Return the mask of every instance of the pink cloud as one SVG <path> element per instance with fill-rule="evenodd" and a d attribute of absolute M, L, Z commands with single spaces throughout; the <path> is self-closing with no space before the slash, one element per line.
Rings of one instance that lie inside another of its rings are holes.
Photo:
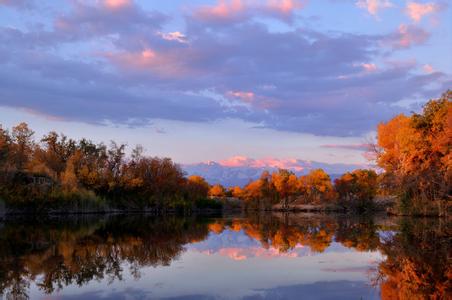
<path fill-rule="evenodd" d="M 219 164 L 225 166 L 230 167 L 234 167 L 249 166 L 253 164 L 254 161 L 255 160 L 244 156 L 235 156 L 228 159 L 219 161 Z"/>
<path fill-rule="evenodd" d="M 19 108 L 19 110 L 23 111 L 29 114 L 42 118 L 46 120 L 55 121 L 69 121 L 69 119 L 62 117 L 45 113 L 35 109 L 22 107 L 24 108 Z"/>
<path fill-rule="evenodd" d="M 272 158 L 254 159 L 243 156 L 235 156 L 228 159 L 219 161 L 220 165 L 228 167 L 242 167 L 265 168 L 275 168 L 288 169 L 298 171 L 302 171 L 306 168 L 307 162 L 295 159 L 282 159 Z"/>
<path fill-rule="evenodd" d="M 250 105 L 254 108 L 262 110 L 266 110 L 274 108 L 278 106 L 278 100 L 272 97 L 264 96 L 255 94 L 254 92 L 248 91 L 232 90 L 234 91 L 229 91 L 224 94 L 226 98 L 233 100 L 237 100 L 243 103 Z"/>
<path fill-rule="evenodd" d="M 402 24 L 399 27 L 399 35 L 400 33 L 399 45 L 402 47 L 408 47 L 412 45 L 413 44 L 418 44 L 422 43 L 426 40 L 426 36 L 420 32 L 415 30 L 412 27 Z"/>
<path fill-rule="evenodd" d="M 249 256 L 244 253 L 247 249 L 237 248 L 223 248 L 218 251 L 218 252 L 220 255 L 229 257 L 230 258 L 237 261 L 246 260 L 248 257 Z"/>
<path fill-rule="evenodd" d="M 434 72 L 435 71 L 433 67 L 429 64 L 425 64 L 422 68 L 425 73 L 429 74 Z"/>
<path fill-rule="evenodd" d="M 113 63 L 121 71 L 130 71 L 145 72 L 165 77 L 175 77 L 184 76 L 194 71 L 183 65 L 183 63 L 178 58 L 177 52 L 167 51 L 169 52 L 159 52 L 153 49 L 148 48 L 137 52 L 113 52 L 103 53 L 102 55 Z"/>
<path fill-rule="evenodd" d="M 367 72 L 373 72 L 377 70 L 378 69 L 376 65 L 373 63 L 362 63 L 361 65 L 363 69 Z"/>
<path fill-rule="evenodd" d="M 129 6 L 132 4 L 132 0 L 104 0 L 104 6 L 110 9 L 119 9 L 124 7 Z"/>
<path fill-rule="evenodd" d="M 431 2 L 427 3 L 408 2 L 405 12 L 413 21 L 418 22 L 425 16 L 439 11 L 440 7 L 440 5 Z"/>
<path fill-rule="evenodd" d="M 151 60 L 155 58 L 156 57 L 156 53 L 152 50 L 150 49 L 146 49 L 141 52 L 141 58 L 144 60 Z"/>
<path fill-rule="evenodd" d="M 401 24 L 398 28 L 397 32 L 388 37 L 385 42 L 394 48 L 409 48 L 415 45 L 423 44 L 430 36 L 430 34 L 421 28 L 411 25 Z"/>
<path fill-rule="evenodd" d="M 200 251 L 203 253 L 208 255 L 217 254 L 221 256 L 224 256 L 236 261 L 242 261 L 247 259 L 256 257 L 263 258 L 268 258 L 266 259 L 281 257 L 294 258 L 302 256 L 301 251 L 296 250 L 304 250 L 304 246 L 298 243 L 293 250 L 286 252 L 282 252 L 278 249 L 274 247 L 269 247 L 268 249 L 261 247 L 249 247 L 245 248 L 237 247 L 227 247 L 221 248 L 215 251 L 210 250 Z M 309 255 L 309 253 L 306 253 L 302 255 Z"/>
<path fill-rule="evenodd" d="M 353 66 L 362 69 L 362 71 L 358 73 L 347 75 L 344 74 L 336 76 L 337 79 L 341 80 L 345 80 L 354 78 L 358 77 L 367 76 L 369 72 L 370 73 L 376 72 L 378 69 L 377 65 L 373 63 L 354 63 Z"/>
<path fill-rule="evenodd" d="M 186 36 L 180 32 L 176 31 L 177 32 L 161 33 L 160 34 L 160 35 L 163 39 L 171 41 L 177 41 L 181 43 L 187 43 Z"/>
<path fill-rule="evenodd" d="M 356 5 L 360 8 L 367 10 L 370 15 L 376 16 L 380 10 L 390 8 L 394 6 L 391 1 L 387 0 L 357 0 Z"/>
<path fill-rule="evenodd" d="M 244 102 L 249 103 L 250 103 L 254 100 L 255 96 L 256 95 L 252 92 L 238 91 L 231 91 L 227 93 L 228 96 L 234 98 L 239 99 Z"/>
<path fill-rule="evenodd" d="M 205 6 L 198 9 L 195 14 L 198 18 L 206 20 L 225 19 L 230 19 L 236 16 L 241 13 L 245 10 L 245 4 L 240 0 L 234 0 L 230 1 L 224 0 L 219 0 L 217 4 L 213 6 Z"/>
<path fill-rule="evenodd" d="M 266 15 L 284 18 L 290 17 L 295 11 L 301 9 L 304 3 L 300 0 L 269 0 L 266 2 L 262 1 L 244 0 L 219 0 L 216 5 L 210 6 L 204 6 L 197 9 L 194 14 L 199 19 L 209 21 L 233 21 L 243 19 L 245 19 L 254 15 Z"/>
<path fill-rule="evenodd" d="M 303 3 L 302 1 L 292 0 L 269 0 L 267 6 L 267 8 L 273 11 L 278 12 L 284 14 L 290 14 L 294 11 L 302 8 L 303 7 Z"/>

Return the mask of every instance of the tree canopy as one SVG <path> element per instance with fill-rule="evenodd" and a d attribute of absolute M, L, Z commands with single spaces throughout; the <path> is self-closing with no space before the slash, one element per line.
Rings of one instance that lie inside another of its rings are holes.
<path fill-rule="evenodd" d="M 435 201 L 440 205 L 446 200 L 450 200 L 452 193 L 452 157 L 451 153 L 452 141 L 452 91 L 446 91 L 441 98 L 427 102 L 420 114 L 415 113 L 410 116 L 400 115 L 385 123 L 381 123 L 378 127 L 378 146 L 377 163 L 384 171 L 385 187 L 395 193 L 399 195 L 401 210 L 415 210 L 419 213 Z"/>

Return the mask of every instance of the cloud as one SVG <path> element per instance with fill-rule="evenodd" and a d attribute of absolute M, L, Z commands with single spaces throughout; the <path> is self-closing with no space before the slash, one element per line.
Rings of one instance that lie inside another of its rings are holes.
<path fill-rule="evenodd" d="M 316 299 L 326 299 L 330 298 L 347 299 L 355 299 L 362 298 L 362 295 L 374 295 L 375 289 L 366 282 L 364 281 L 357 281 L 340 280 L 336 281 L 329 281 L 317 282 L 306 284 L 302 284 L 287 286 L 280 286 L 267 289 L 261 289 L 256 297 L 258 299 L 298 299 L 300 295 L 316 295 Z M 366 278 L 365 274 L 360 275 L 364 278 Z"/>
<path fill-rule="evenodd" d="M 230 97 L 241 100 L 242 101 L 248 103 L 250 103 L 254 101 L 255 95 L 253 92 L 237 91 L 230 91 L 226 94 Z"/>
<path fill-rule="evenodd" d="M 245 5 L 242 0 L 233 0 L 229 1 L 225 0 L 219 0 L 217 4 L 213 6 L 205 6 L 198 9 L 195 13 L 196 17 L 205 20 L 231 20 L 238 17 L 239 14 L 244 14 L 245 10 Z"/>
<path fill-rule="evenodd" d="M 401 24 L 398 28 L 397 32 L 393 33 L 394 34 L 388 36 L 384 39 L 385 43 L 386 43 L 395 49 L 409 48 L 414 46 L 423 44 L 427 41 L 430 36 L 430 34 L 422 28 L 411 25 Z"/>
<path fill-rule="evenodd" d="M 326 145 L 321 145 L 322 148 L 337 149 L 355 150 L 360 151 L 369 151 L 369 150 L 371 146 L 370 144 L 324 144 Z"/>
<path fill-rule="evenodd" d="M 312 251 L 309 246 L 298 242 L 286 251 L 281 250 L 277 243 L 273 243 L 264 242 L 261 236 L 256 231 L 244 224 L 234 222 L 230 225 L 225 227 L 221 226 L 221 231 L 217 231 L 214 227 L 209 236 L 209 240 L 205 240 L 197 243 L 191 244 L 188 248 L 189 251 L 195 251 L 207 255 L 217 255 L 227 257 L 233 260 L 240 261 L 252 258 L 271 259 L 279 257 L 294 258 L 312 255 Z M 226 235 L 228 238 L 224 239 Z"/>
<path fill-rule="evenodd" d="M 306 162 L 295 159 L 278 159 L 274 158 L 252 159 L 247 157 L 241 156 L 235 156 L 225 160 L 219 161 L 219 164 L 226 167 L 240 167 L 263 168 L 275 168 L 288 169 L 298 171 L 303 171 L 306 167 Z"/>
<path fill-rule="evenodd" d="M 374 63 L 362 63 L 361 65 L 363 69 L 367 72 L 373 72 L 377 71 L 378 68 L 377 67 Z"/>
<path fill-rule="evenodd" d="M 131 1 L 121 0 L 107 0 L 99 2 L 88 2 L 77 0 L 71 2 L 72 6 L 71 10 L 55 18 L 54 23 L 54 31 L 43 33 L 53 39 L 52 42 L 76 42 L 89 39 L 116 36 L 120 39 L 142 37 L 142 33 L 154 33 L 168 20 L 167 16 L 159 12 L 153 11 L 145 11 Z"/>
<path fill-rule="evenodd" d="M 271 0 L 263 1 L 241 0 L 219 0 L 214 6 L 208 5 L 195 9 L 193 14 L 196 19 L 211 23 L 227 23 L 244 21 L 253 17 L 254 16 L 265 16 L 277 18 L 288 22 L 292 22 L 293 14 L 304 6 L 303 2 L 299 0 Z"/>
<path fill-rule="evenodd" d="M 266 12 L 270 15 L 274 14 L 279 16 L 284 19 L 289 20 L 292 18 L 294 13 L 298 10 L 302 9 L 305 5 L 303 1 L 297 0 L 268 0 L 268 4 L 260 9 L 264 11 L 262 12 Z"/>
<path fill-rule="evenodd" d="M 405 11 L 408 16 L 414 21 L 419 23 L 424 16 L 438 12 L 440 9 L 440 5 L 437 3 L 427 2 L 429 3 L 408 2 Z"/>
<path fill-rule="evenodd" d="M 213 255 L 215 254 L 229 258 L 236 261 L 241 261 L 253 258 L 270 259 L 282 257 L 289 258 L 296 258 L 311 255 L 311 251 L 305 249 L 303 245 L 297 244 L 294 248 L 286 252 L 284 252 L 272 246 L 265 248 L 261 246 L 251 247 L 223 247 L 219 249 L 211 250 L 204 250 L 199 252 L 208 255 Z"/>
<path fill-rule="evenodd" d="M 436 71 L 434 69 L 430 64 L 424 64 L 422 68 L 425 73 L 430 74 Z"/>
<path fill-rule="evenodd" d="M 173 77 L 182 76 L 190 70 L 183 69 L 182 65 L 178 64 L 178 59 L 169 53 L 162 52 L 158 52 L 155 50 L 147 48 L 137 52 L 129 52 L 125 51 L 121 52 L 108 52 L 103 55 L 117 66 L 120 71 L 135 70 L 139 70 L 163 77 Z"/>
<path fill-rule="evenodd" d="M 415 46 L 425 42 L 430 34 L 413 25 L 401 25 L 398 31 L 385 34 L 356 34 L 337 31 L 324 32 L 306 27 L 300 28 L 294 25 L 283 31 L 274 31 L 264 22 L 252 16 L 288 17 L 301 8 L 301 2 L 290 1 L 284 2 L 223 1 L 215 13 L 226 12 L 225 17 L 238 20 L 214 28 L 196 13 L 213 6 L 202 7 L 185 16 L 178 31 L 163 30 L 171 17 L 156 11 L 145 10 L 134 2 L 117 2 L 117 9 L 109 9 L 104 2 L 90 2 L 73 0 L 66 11 L 58 12 L 53 19 L 48 19 L 48 26 L 16 27 L 0 27 L 0 105 L 28 109 L 55 117 L 92 123 L 121 123 L 137 126 L 149 124 L 153 118 L 184 121 L 207 122 L 228 118 L 242 120 L 259 127 L 332 136 L 352 136 L 361 135 L 375 128 L 376 124 L 393 116 L 395 110 L 393 104 L 411 97 L 433 98 L 441 93 L 431 84 L 447 85 L 449 75 L 439 72 L 419 75 L 419 67 L 416 63 L 408 65 L 378 63 L 378 67 L 372 62 L 390 59 L 391 51 Z"/>
<path fill-rule="evenodd" d="M 132 5 L 132 0 L 104 0 L 104 4 L 107 8 L 115 10 L 115 9 L 119 9 Z"/>
<path fill-rule="evenodd" d="M 1 5 L 13 7 L 19 9 L 29 9 L 33 8 L 34 4 L 34 1 L 32 0 L 0 0 L 0 7 Z"/>
<path fill-rule="evenodd" d="M 128 83 L 106 72 L 88 64 L 82 65 L 69 61 L 59 61 L 49 57 L 41 57 L 36 62 L 34 57 L 24 56 L 20 58 L 22 66 L 28 66 L 26 71 L 17 67 L 0 68 L 0 104 L 4 106 L 32 109 L 36 113 L 40 113 L 69 120 L 77 120 L 89 123 L 100 124 L 107 122 L 140 126 L 149 124 L 153 118 L 200 122 L 205 122 L 227 117 L 220 105 L 206 97 L 195 95 L 183 95 L 176 92 L 154 88 L 147 88 L 145 92 L 138 93 L 131 88 Z M 28 73 L 31 69 L 35 70 L 34 74 Z M 41 63 L 47 67 L 42 68 Z"/>
<path fill-rule="evenodd" d="M 187 43 L 187 39 L 185 35 L 180 32 L 176 31 L 177 32 L 161 33 L 160 34 L 163 39 L 171 41 L 176 41 L 180 43 Z"/>
<path fill-rule="evenodd" d="M 255 159 L 244 156 L 234 156 L 228 159 L 224 160 L 218 161 L 218 164 L 224 167 L 233 168 L 243 168 L 270 169 L 286 169 L 298 172 L 308 171 L 319 167 L 321 163 L 307 161 L 305 160 L 290 158 L 283 159 L 267 157 L 268 158 Z M 336 166 L 330 165 L 328 168 L 328 164 L 324 164 L 323 167 L 334 172 L 333 170 L 335 167 L 348 168 L 352 165 L 344 166 L 346 165 Z M 357 149 L 355 148 L 352 150 L 360 150 L 361 148 Z M 355 169 L 358 165 L 354 165 Z"/>
<path fill-rule="evenodd" d="M 374 16 L 377 16 L 380 10 L 390 8 L 394 6 L 392 2 L 388 0 L 359 0 L 356 2 L 356 6 L 357 6 L 368 11 L 368 13 Z"/>
<path fill-rule="evenodd" d="M 304 6 L 302 2 L 303 1 L 291 0 L 269 0 L 268 8 L 269 6 L 269 8 L 282 13 L 290 13 L 294 11 L 295 10 L 300 9 Z"/>

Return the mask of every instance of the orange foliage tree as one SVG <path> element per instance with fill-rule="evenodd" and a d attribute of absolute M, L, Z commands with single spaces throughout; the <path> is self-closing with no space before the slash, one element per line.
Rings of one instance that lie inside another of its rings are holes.
<path fill-rule="evenodd" d="M 448 91 L 439 99 L 429 101 L 424 107 L 422 113 L 409 116 L 400 115 L 385 123 L 381 123 L 378 127 L 378 145 L 377 162 L 378 166 L 385 170 L 384 177 L 384 186 L 399 195 L 399 209 L 408 212 L 425 214 L 432 213 L 427 210 L 435 209 L 437 213 L 443 213 L 445 204 L 451 199 L 452 189 L 452 158 L 451 154 L 452 142 L 452 91 Z"/>
<path fill-rule="evenodd" d="M 375 196 L 377 192 L 378 184 L 377 182 L 378 176 L 375 171 L 371 170 L 365 170 L 359 169 L 344 174 L 339 178 L 335 180 L 335 189 L 339 196 L 341 200 L 349 203 L 355 206 L 360 209 L 371 208 L 372 201 Z"/>
<path fill-rule="evenodd" d="M 210 186 L 202 177 L 196 176 L 187 179 L 182 169 L 169 158 L 147 157 L 142 155 L 142 147 L 133 149 L 131 157 L 126 157 L 125 152 L 126 145 L 113 142 L 108 146 L 83 139 L 76 141 L 68 138 L 64 135 L 51 132 L 37 142 L 33 139 L 34 133 L 25 122 L 12 128 L 11 133 L 0 127 L 0 197 L 11 207 L 25 206 L 39 210 L 52 208 L 68 210 L 103 209 L 108 207 L 133 209 L 150 208 L 158 209 L 175 208 L 192 208 L 197 200 L 206 199 Z"/>
<path fill-rule="evenodd" d="M 321 201 L 327 201 L 331 200 L 335 198 L 334 191 L 331 181 L 330 177 L 323 169 L 312 170 L 309 174 L 300 177 L 298 183 L 299 189 L 304 198 L 310 203 L 317 203 Z"/>
<path fill-rule="evenodd" d="M 219 184 L 214 184 L 216 185 L 211 186 L 209 190 L 209 196 L 214 197 L 224 197 L 226 195 L 226 191 L 224 187 L 223 186 Z"/>

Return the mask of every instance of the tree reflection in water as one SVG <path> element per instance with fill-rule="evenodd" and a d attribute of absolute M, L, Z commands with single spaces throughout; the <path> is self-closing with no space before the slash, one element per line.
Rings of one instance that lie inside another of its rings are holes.
<path fill-rule="evenodd" d="M 381 294 L 383 299 L 452 299 L 452 266 L 451 262 L 452 240 L 451 222 L 443 219 L 438 220 L 426 219 L 404 219 L 400 221 L 397 233 L 393 236 L 384 240 L 379 247 L 380 251 L 386 255 L 386 260 L 380 263 L 378 280 L 381 285 Z"/>
<path fill-rule="evenodd" d="M 204 239 L 208 234 L 208 229 L 205 223 L 198 222 L 193 218 L 179 218 L 174 216 L 162 218 L 150 218 L 138 216 L 131 217 L 116 217 L 104 219 L 100 221 L 86 220 L 77 220 L 40 224 L 18 222 L 7 223 L 0 233 L 0 291 L 13 298 L 25 298 L 30 281 L 34 281 L 38 275 L 42 275 L 42 280 L 37 284 L 45 293 L 51 293 L 70 284 L 83 285 L 94 279 L 98 280 L 106 278 L 110 281 L 122 279 L 123 263 L 127 263 L 131 266 L 129 271 L 135 278 L 139 277 L 141 267 L 167 265 L 181 253 L 185 244 Z"/>
<path fill-rule="evenodd" d="M 236 218 L 167 217 L 131 216 L 93 217 L 38 221 L 10 220 L 0 226 L 0 293 L 14 299 L 26 298 L 31 282 L 35 283 L 44 292 L 50 294 L 71 284 L 84 285 L 93 280 L 122 280 L 125 271 L 135 278 L 140 278 L 140 269 L 150 266 L 167 266 L 184 251 L 185 245 L 207 239 L 209 234 L 219 234 L 225 230 L 242 231 L 251 238 L 258 241 L 263 249 L 273 247 L 283 254 L 299 245 L 308 246 L 313 252 L 323 252 L 335 241 L 355 251 L 379 251 L 385 255 L 385 260 L 380 262 L 374 282 L 381 285 L 381 296 L 385 299 L 422 299 L 426 298 L 441 299 L 451 293 L 452 268 L 450 263 L 451 235 L 450 223 L 443 220 L 430 220 L 412 219 L 390 220 L 371 217 L 359 218 L 344 216 L 270 214 Z"/>

